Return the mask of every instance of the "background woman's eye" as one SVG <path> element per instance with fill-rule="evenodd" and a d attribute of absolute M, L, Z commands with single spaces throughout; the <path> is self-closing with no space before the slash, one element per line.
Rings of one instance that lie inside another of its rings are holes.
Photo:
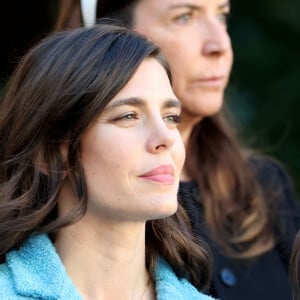
<path fill-rule="evenodd" d="M 174 19 L 176 23 L 183 24 L 188 24 L 186 23 L 190 22 L 191 18 L 192 18 L 192 14 L 191 12 L 187 12 L 187 13 L 182 14 L 178 16 Z"/>
<path fill-rule="evenodd" d="M 221 22 L 222 23 L 225 25 L 227 25 L 229 16 L 229 12 L 225 12 L 220 14 L 219 13 L 218 18 Z"/>

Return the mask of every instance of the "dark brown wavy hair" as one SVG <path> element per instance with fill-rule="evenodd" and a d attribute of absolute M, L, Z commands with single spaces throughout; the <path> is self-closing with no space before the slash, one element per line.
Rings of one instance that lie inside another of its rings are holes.
<path fill-rule="evenodd" d="M 0 257 L 2 261 L 6 252 L 21 245 L 26 238 L 32 233 L 44 232 L 52 234 L 63 227 L 74 223 L 84 216 L 87 208 L 87 186 L 80 157 L 81 141 L 81 134 L 92 123 L 107 104 L 126 84 L 144 59 L 150 57 L 156 59 L 163 65 L 171 80 L 169 69 L 158 48 L 144 37 L 127 29 L 109 25 L 102 25 L 89 28 L 82 28 L 53 34 L 41 41 L 26 54 L 10 79 L 0 109 Z M 158 254 L 170 263 L 179 276 L 186 276 L 196 285 L 206 288 L 211 277 L 210 255 L 205 246 L 193 240 L 188 219 L 180 205 L 177 213 L 168 218 L 146 222 L 146 260 L 151 273 Z M 60 218 L 57 214 L 57 201 L 63 178 L 66 172 L 72 182 L 78 197 L 78 205 L 66 216 Z M 60 147 L 66 141 L 69 146 L 66 164 L 63 162 Z"/>
<path fill-rule="evenodd" d="M 250 152 L 243 149 L 238 141 L 235 133 L 229 124 L 228 118 L 224 116 L 224 111 L 214 116 L 205 118 L 194 127 L 187 149 L 187 155 L 185 167 L 189 175 L 197 181 L 201 194 L 201 199 L 204 209 L 205 219 L 211 234 L 214 240 L 228 256 L 244 259 L 254 257 L 271 249 L 275 243 L 275 234 L 272 226 L 273 210 L 269 207 L 253 172 L 250 168 L 248 162 Z M 130 28 L 134 28 L 134 16 L 135 6 L 140 0 L 130 0 L 114 1 L 98 0 L 97 17 L 110 17 Z M 62 13 L 66 8 L 62 5 L 58 20 L 64 19 Z M 81 5 L 79 1 L 74 0 L 73 4 Z M 64 27 L 56 26 L 57 31 Z"/>

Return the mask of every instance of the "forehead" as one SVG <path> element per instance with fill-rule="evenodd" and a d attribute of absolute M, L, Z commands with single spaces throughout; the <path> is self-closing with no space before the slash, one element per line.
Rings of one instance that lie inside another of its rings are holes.
<path fill-rule="evenodd" d="M 177 99 L 173 92 L 169 79 L 165 70 L 162 66 L 156 59 L 152 58 L 146 58 L 140 65 L 134 74 L 128 82 L 119 92 L 112 100 L 111 103 L 115 99 L 134 97 L 137 97 L 145 99 L 164 99 L 168 98 Z"/>
<path fill-rule="evenodd" d="M 228 0 L 141 0 L 137 2 L 137 8 L 140 6 L 147 7 L 156 10 L 166 10 L 173 9 L 186 6 L 187 7 L 191 6 L 206 7 L 214 7 L 216 8 L 222 6 L 226 3 L 229 5 L 230 1 Z"/>

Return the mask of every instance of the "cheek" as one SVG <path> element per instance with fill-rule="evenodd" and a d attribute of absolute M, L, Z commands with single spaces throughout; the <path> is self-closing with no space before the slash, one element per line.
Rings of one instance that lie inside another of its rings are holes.
<path fill-rule="evenodd" d="M 96 133 L 92 132 L 91 134 L 85 136 L 82 140 L 82 146 L 81 157 L 84 170 L 88 180 L 96 180 L 97 177 L 100 181 L 102 176 L 110 169 L 112 170 L 118 167 L 117 161 L 113 161 L 116 155 L 116 149 L 110 144 L 110 140 L 104 138 Z"/>
<path fill-rule="evenodd" d="M 160 44 L 161 49 L 166 58 L 171 65 L 171 67 L 177 69 L 179 65 L 180 66 L 182 67 L 185 63 L 192 59 L 190 57 L 189 53 L 193 47 L 187 47 L 188 43 L 187 43 L 181 39 L 175 39 L 173 38 L 171 39 L 162 40 Z"/>
<path fill-rule="evenodd" d="M 172 39 L 171 41 L 167 41 L 163 42 L 161 47 L 162 51 L 168 62 L 170 66 L 171 71 L 173 80 L 173 87 L 177 93 L 181 94 L 180 91 L 184 86 L 186 81 L 190 76 L 191 71 L 193 66 L 197 60 L 196 61 L 197 56 L 196 51 L 194 47 L 187 47 L 188 43 L 183 42 L 182 40 L 175 41 Z"/>
<path fill-rule="evenodd" d="M 227 58 L 228 64 L 230 68 L 231 69 L 233 62 L 233 51 L 230 37 L 228 35 L 227 40 L 227 44 L 228 42 L 227 49 Z"/>
<path fill-rule="evenodd" d="M 115 147 L 111 147 L 107 144 L 102 146 L 93 148 L 88 151 L 86 151 L 83 157 L 83 162 L 84 166 L 87 170 L 91 170 L 96 171 L 101 174 L 107 172 L 113 173 L 116 169 L 117 172 L 122 169 L 122 166 L 128 157 L 128 152 L 126 153 L 122 150 L 121 146 L 117 148 Z"/>
<path fill-rule="evenodd" d="M 87 182 L 89 198 L 96 199 L 101 198 L 101 195 L 109 195 L 115 193 L 120 189 L 122 189 L 121 186 L 127 186 L 129 181 L 130 170 L 130 161 L 128 153 L 124 153 L 121 149 L 118 151 L 113 147 L 109 147 L 109 145 L 105 145 L 105 146 L 98 149 L 94 149 L 93 151 L 87 151 L 83 157 L 83 166 Z M 116 190 L 116 183 L 118 183 L 118 187 Z"/>
<path fill-rule="evenodd" d="M 185 149 L 184 144 L 181 137 L 179 133 L 178 134 L 174 147 L 174 158 L 176 165 L 178 169 L 179 174 L 180 173 L 183 167 L 186 155 L 186 153 Z"/>
<path fill-rule="evenodd" d="M 231 71 L 234 59 L 233 51 L 231 47 L 230 48 L 228 56 L 229 54 L 229 65 L 231 67 L 229 67 Z"/>
<path fill-rule="evenodd" d="M 107 126 L 101 124 L 96 126 L 86 133 L 83 137 L 81 142 L 82 146 L 81 149 L 82 149 L 81 153 L 82 159 L 89 167 L 94 168 L 101 166 L 118 165 L 118 161 L 122 161 L 124 154 L 124 148 L 126 148 L 126 137 L 118 131 L 114 130 Z"/>

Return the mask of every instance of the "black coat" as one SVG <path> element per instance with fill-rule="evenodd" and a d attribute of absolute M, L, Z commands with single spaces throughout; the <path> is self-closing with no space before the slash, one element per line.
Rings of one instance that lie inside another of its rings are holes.
<path fill-rule="evenodd" d="M 290 256 L 293 242 L 297 231 L 300 227 L 300 204 L 295 198 L 293 186 L 289 177 L 284 169 L 272 160 L 266 159 L 254 159 L 250 161 L 250 165 L 256 173 L 258 181 L 268 197 L 267 191 L 271 191 L 275 202 L 277 202 L 276 216 L 274 219 L 274 230 L 279 236 L 277 245 L 270 251 L 262 255 L 251 261 L 240 261 L 224 256 L 216 244 L 209 238 L 203 218 L 203 212 L 198 190 L 195 182 L 180 182 L 179 197 L 182 204 L 185 208 L 191 220 L 193 231 L 196 237 L 200 237 L 205 240 L 210 244 L 214 258 L 214 274 L 210 292 L 211 295 L 222 300 L 292 300 L 292 293 L 288 275 Z"/>

